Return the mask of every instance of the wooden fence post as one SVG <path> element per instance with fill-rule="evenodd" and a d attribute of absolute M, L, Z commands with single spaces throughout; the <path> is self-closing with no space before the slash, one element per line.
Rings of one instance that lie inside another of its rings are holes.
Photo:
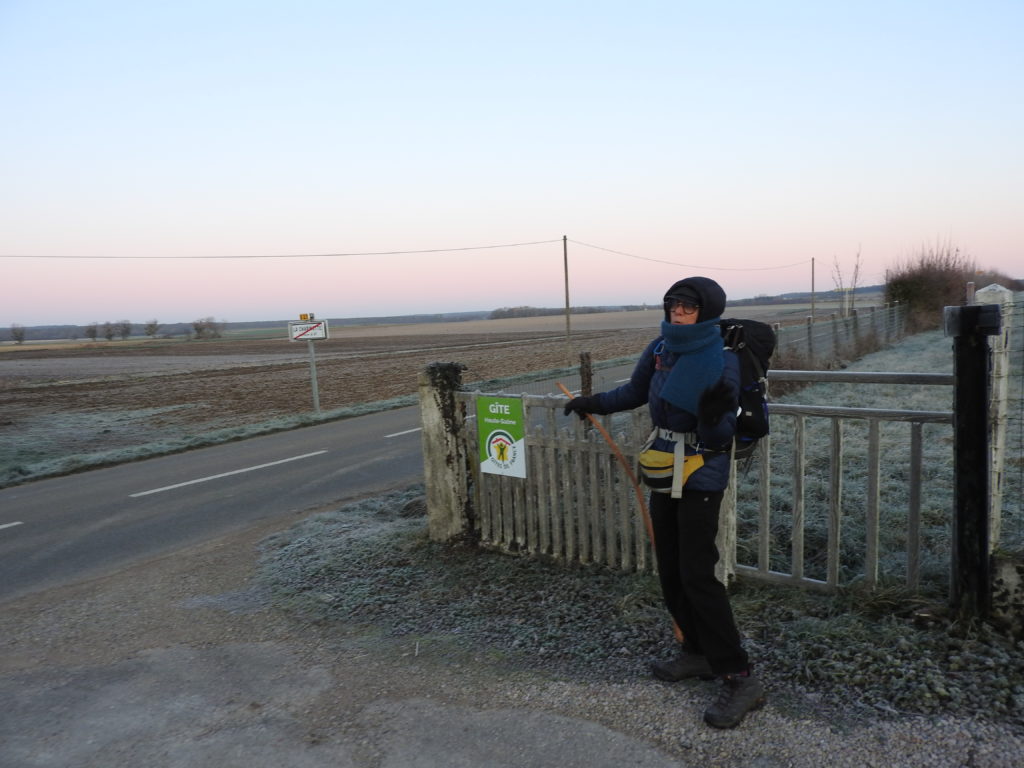
<path fill-rule="evenodd" d="M 808 365 L 813 367 L 815 357 L 814 352 L 813 334 L 814 330 L 813 326 L 814 318 L 810 314 L 806 319 L 807 349 Z"/>
<path fill-rule="evenodd" d="M 580 365 L 581 395 L 588 396 L 593 395 L 593 369 L 591 353 L 587 352 L 580 352 Z"/>
<path fill-rule="evenodd" d="M 990 354 L 987 336 L 998 334 L 1000 326 L 999 306 L 995 305 L 947 306 L 944 311 L 945 334 L 954 338 L 954 509 L 950 599 L 954 611 L 964 620 L 974 617 L 989 618 L 992 592 L 988 513 L 989 509 L 989 476 L 988 417 L 989 399 L 988 382 Z"/>
<path fill-rule="evenodd" d="M 465 416 L 455 397 L 455 392 L 460 388 L 463 366 L 456 363 L 432 363 L 419 375 L 419 395 L 422 424 L 422 443 L 429 535 L 432 540 L 443 541 L 471 536 L 474 529 L 473 512 L 468 486 L 468 463 L 463 435 Z"/>

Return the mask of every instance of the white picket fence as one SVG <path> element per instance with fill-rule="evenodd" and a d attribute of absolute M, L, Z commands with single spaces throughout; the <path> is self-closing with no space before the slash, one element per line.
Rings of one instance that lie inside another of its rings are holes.
<path fill-rule="evenodd" d="M 639 503 L 632 483 L 611 447 L 591 425 L 562 416 L 565 398 L 527 395 L 522 396 L 528 430 L 526 439 L 527 473 L 526 480 L 481 472 L 478 464 L 472 471 L 472 497 L 480 540 L 509 551 L 549 556 L 584 563 L 598 563 L 626 570 L 649 570 L 652 566 L 651 553 Z M 645 414 L 639 410 L 617 420 L 617 441 L 627 461 L 635 466 L 637 449 L 650 429 Z M 477 455 L 478 435 L 474 418 L 463 432 L 467 455 Z M 482 393 L 457 393 L 457 399 L 475 414 L 475 401 Z M 608 428 L 612 418 L 602 418 Z"/>

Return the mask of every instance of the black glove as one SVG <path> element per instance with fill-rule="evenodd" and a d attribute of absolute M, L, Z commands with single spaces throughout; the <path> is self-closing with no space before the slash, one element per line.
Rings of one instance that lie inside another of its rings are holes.
<path fill-rule="evenodd" d="M 581 420 L 585 420 L 588 413 L 601 413 L 598 396 L 581 396 L 574 398 L 568 402 L 564 409 L 565 416 L 575 412 Z"/>
<path fill-rule="evenodd" d="M 734 392 L 724 379 L 720 380 L 703 391 L 700 397 L 698 405 L 698 418 L 700 422 L 710 425 L 717 425 L 724 415 L 736 409 L 737 405 Z"/>

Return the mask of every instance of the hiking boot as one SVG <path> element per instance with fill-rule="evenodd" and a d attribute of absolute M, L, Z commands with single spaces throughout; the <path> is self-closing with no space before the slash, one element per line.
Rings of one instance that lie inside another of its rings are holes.
<path fill-rule="evenodd" d="M 766 700 L 763 684 L 751 675 L 736 675 L 722 675 L 722 687 L 715 701 L 705 710 L 704 719 L 707 724 L 717 728 L 733 728 L 741 722 L 747 713 L 763 706 Z"/>
<path fill-rule="evenodd" d="M 699 678 L 703 680 L 711 680 L 715 677 L 705 657 L 680 650 L 679 654 L 673 659 L 666 661 L 655 661 L 650 664 L 650 668 L 654 677 L 667 682 L 675 682 L 690 678 Z"/>

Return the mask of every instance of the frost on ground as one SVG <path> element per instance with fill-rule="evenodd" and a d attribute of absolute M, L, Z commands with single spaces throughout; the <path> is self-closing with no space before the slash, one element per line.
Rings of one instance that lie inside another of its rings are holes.
<path fill-rule="evenodd" d="M 518 557 L 469 546 L 451 546 L 428 542 L 422 513 L 421 488 L 356 503 L 333 513 L 317 516 L 265 543 L 260 577 L 279 604 L 319 622 L 447 643 L 572 678 L 612 682 L 643 676 L 649 659 L 673 652 L 672 637 L 654 577 L 540 558 Z M 734 610 L 759 671 L 778 700 L 790 693 L 795 701 L 816 700 L 836 718 L 897 717 L 906 713 L 969 715 L 1024 733 L 1024 642 L 1008 639 L 985 624 L 962 626 L 943 619 L 941 608 L 896 587 L 866 592 L 853 587 L 831 596 L 742 581 L 733 587 Z M 859 370 L 943 369 L 946 342 L 937 334 L 924 334 L 858 362 Z M 801 402 L 834 402 L 892 408 L 892 397 L 905 402 L 907 391 L 836 392 L 820 384 L 789 398 Z M 934 410 L 948 409 L 949 389 L 919 387 L 903 407 Z M 1021 511 L 1010 504 L 1011 519 Z"/>
<path fill-rule="evenodd" d="M 340 631 L 360 630 L 454 646 L 462 650 L 577 680 L 613 683 L 644 676 L 648 660 L 673 652 L 673 641 L 654 577 L 504 554 L 476 547 L 439 544 L 427 541 L 424 517 L 408 514 L 422 509 L 421 488 L 412 488 L 317 516 L 264 542 L 259 580 L 277 604 L 315 622 L 336 625 Z M 734 609 L 758 669 L 778 701 L 812 699 L 838 719 L 895 716 L 902 713 L 965 713 L 1024 731 L 1024 642 L 1013 643 L 985 626 L 961 627 L 938 621 L 922 627 L 911 618 L 911 605 L 849 594 L 829 598 L 788 588 L 743 584 L 734 589 Z"/>

